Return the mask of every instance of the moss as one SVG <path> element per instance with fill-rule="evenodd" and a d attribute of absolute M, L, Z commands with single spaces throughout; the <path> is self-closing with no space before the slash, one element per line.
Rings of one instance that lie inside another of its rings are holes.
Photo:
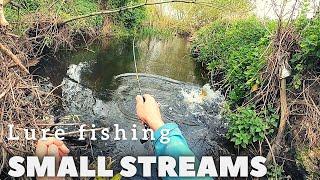
<path fill-rule="evenodd" d="M 316 179 L 320 179 L 320 147 L 316 147 L 318 148 L 306 149 L 304 149 L 298 150 L 297 157 L 297 163 L 305 169 L 308 174 L 308 175 L 307 179 L 311 179 L 309 180 Z"/>

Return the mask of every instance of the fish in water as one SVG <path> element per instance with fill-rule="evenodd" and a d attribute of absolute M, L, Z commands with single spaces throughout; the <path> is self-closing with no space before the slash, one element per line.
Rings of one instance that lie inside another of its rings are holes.
<path fill-rule="evenodd" d="M 184 96 L 184 101 L 188 104 L 201 104 L 205 102 L 206 101 L 211 101 L 217 98 L 221 95 L 219 91 L 213 91 L 210 86 L 209 84 L 205 84 L 202 88 L 198 89 L 193 89 L 188 92 L 188 91 L 183 90 L 182 92 L 183 98 Z"/>

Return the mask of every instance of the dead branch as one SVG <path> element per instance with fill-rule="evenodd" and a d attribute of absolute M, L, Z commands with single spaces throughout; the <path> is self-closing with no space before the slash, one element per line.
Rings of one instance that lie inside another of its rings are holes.
<path fill-rule="evenodd" d="M 11 50 L 10 50 L 0 43 L 0 51 L 11 58 L 20 68 L 28 74 L 29 74 L 29 73 L 28 69 L 24 66 L 18 57 L 11 52 Z"/>
<path fill-rule="evenodd" d="M 207 3 L 194 1 L 178 0 L 168 0 L 170 1 L 154 2 L 148 3 L 147 1 L 144 3 L 139 4 L 132 6 L 126 6 L 111 10 L 105 10 L 91 13 L 74 17 L 67 20 L 58 24 L 58 26 L 62 26 L 70 22 L 81 19 L 98 15 L 102 15 L 109 14 L 126 10 L 134 9 L 139 8 L 145 6 L 149 6 L 162 4 L 175 3 L 181 3 L 196 4 L 208 6 L 212 6 L 211 5 Z"/>
<path fill-rule="evenodd" d="M 5 96 L 7 92 L 8 93 L 10 89 L 8 86 L 0 95 L 0 101 L 1 99 L 1 98 Z"/>
<path fill-rule="evenodd" d="M 10 35 L 0 34 L 1 43 L 0 44 L 0 125 L 0 170 L 7 167 L 6 163 L 9 155 L 19 155 L 24 156 L 34 152 L 35 145 L 33 141 L 27 141 L 22 138 L 16 141 L 7 141 L 5 135 L 8 133 L 6 128 L 8 124 L 13 124 L 18 128 L 14 130 L 14 134 L 21 137 L 23 136 L 23 132 L 17 130 L 26 127 L 35 129 L 39 132 L 39 126 L 37 126 L 36 122 L 47 123 L 52 123 L 42 117 L 49 116 L 51 108 L 56 101 L 52 94 L 46 98 L 51 89 L 46 89 L 43 84 L 45 83 L 44 79 L 38 78 L 40 79 L 35 80 L 33 75 L 29 74 L 26 74 L 27 70 L 23 64 L 27 64 L 35 58 L 31 53 L 33 49 L 31 42 L 23 38 L 17 38 Z M 12 53 L 13 48 L 15 54 L 19 54 L 19 58 Z"/>

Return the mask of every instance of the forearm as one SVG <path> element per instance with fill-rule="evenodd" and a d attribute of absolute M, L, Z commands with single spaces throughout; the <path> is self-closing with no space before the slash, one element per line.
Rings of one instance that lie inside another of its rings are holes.
<path fill-rule="evenodd" d="M 155 132 L 155 139 L 154 143 L 155 153 L 158 156 L 171 156 L 175 158 L 177 158 L 180 156 L 194 156 L 194 154 L 190 149 L 188 145 L 186 140 L 179 129 L 177 124 L 173 123 L 167 123 L 161 127 L 156 131 Z M 161 143 L 161 138 L 166 138 L 166 137 L 170 139 L 171 140 L 167 143 Z M 161 134 L 161 131 L 163 131 L 165 130 L 169 131 L 169 134 L 165 136 Z"/>
<path fill-rule="evenodd" d="M 197 170 L 199 166 L 199 161 L 189 147 L 187 143 L 187 141 L 182 134 L 177 124 L 173 123 L 168 123 L 159 128 L 155 133 L 155 139 L 154 144 L 155 152 L 156 156 L 169 156 L 173 157 L 178 163 L 179 157 L 184 156 L 191 156 L 195 157 L 195 169 Z M 169 131 L 169 133 L 166 137 L 170 138 L 170 141 L 166 144 L 160 142 L 160 139 L 164 137 L 160 134 L 163 129 L 165 129 Z M 194 177 L 188 178 L 180 178 L 182 177 L 176 179 L 211 179 L 213 178 L 206 177 L 198 178 Z M 164 177 L 165 180 L 174 179 L 169 177 Z"/>

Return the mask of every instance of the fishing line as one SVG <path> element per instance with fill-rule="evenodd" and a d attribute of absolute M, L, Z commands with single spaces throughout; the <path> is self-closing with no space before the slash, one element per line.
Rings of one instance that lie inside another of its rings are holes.
<path fill-rule="evenodd" d="M 138 84 L 139 92 L 141 96 L 143 95 L 142 92 L 140 81 L 138 73 L 137 63 L 135 53 L 135 38 L 134 36 L 133 43 L 133 50 L 132 48 L 133 52 L 133 56 L 135 69 L 136 79 Z"/>
<path fill-rule="evenodd" d="M 145 101 L 145 97 L 144 99 L 142 92 L 141 85 L 138 72 L 137 63 L 135 55 L 135 36 L 133 39 L 133 50 L 132 48 L 133 52 L 133 56 L 135 69 L 136 78 L 137 82 L 140 95 L 143 97 L 143 101 Z M 148 132 L 147 137 L 148 135 L 148 140 L 140 139 L 140 141 L 143 145 L 146 142 L 150 139 L 150 135 Z M 146 129 L 150 129 L 149 125 L 147 123 L 143 122 L 143 124 L 145 128 Z"/>

